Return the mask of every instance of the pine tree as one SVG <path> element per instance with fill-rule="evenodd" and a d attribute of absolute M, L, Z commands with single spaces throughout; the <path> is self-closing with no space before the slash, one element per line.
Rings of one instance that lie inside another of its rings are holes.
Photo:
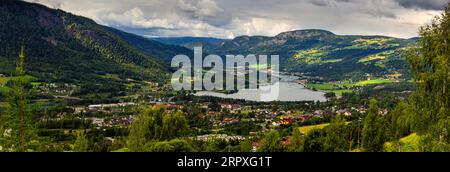
<path fill-rule="evenodd" d="M 3 129 L 2 138 L 3 146 L 11 151 L 23 152 L 27 151 L 27 145 L 33 134 L 31 117 L 28 106 L 28 99 L 31 93 L 26 87 L 28 83 L 25 77 L 24 60 L 25 62 L 25 49 L 22 45 L 19 56 L 19 60 L 17 64 L 15 72 L 15 76 L 12 80 L 12 86 L 9 93 L 7 94 L 7 98 L 9 107 L 6 114 L 2 115 L 2 125 Z"/>

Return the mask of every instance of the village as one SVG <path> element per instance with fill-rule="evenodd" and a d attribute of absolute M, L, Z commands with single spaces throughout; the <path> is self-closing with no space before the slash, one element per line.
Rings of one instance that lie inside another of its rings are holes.
<path fill-rule="evenodd" d="M 197 126 L 193 125 L 193 129 L 202 130 L 202 134 L 194 136 L 195 139 L 206 141 L 213 139 L 232 140 L 244 140 L 248 137 L 258 133 L 262 133 L 281 126 L 286 126 L 307 123 L 313 121 L 311 124 L 330 122 L 326 120 L 335 115 L 342 115 L 345 117 L 350 118 L 359 114 L 364 114 L 367 110 L 364 106 L 359 106 L 347 108 L 339 108 L 336 106 L 321 108 L 302 110 L 296 110 L 281 108 L 272 109 L 269 105 L 256 105 L 236 104 L 218 103 L 218 108 L 211 108 L 214 104 L 210 102 L 197 103 L 177 104 L 174 102 L 157 102 L 144 105 L 154 107 L 163 107 L 168 111 L 181 111 L 187 116 L 195 115 L 195 120 L 189 122 L 194 124 L 199 122 L 208 124 L 206 129 L 201 126 Z M 91 123 L 96 129 L 107 128 L 127 128 L 133 121 L 134 115 L 128 113 L 131 109 L 135 109 L 142 105 L 131 102 L 123 103 L 101 104 L 94 104 L 86 106 L 73 107 L 74 114 L 85 120 L 91 121 Z M 252 131 L 247 135 L 240 135 L 236 133 L 225 132 L 225 129 L 230 126 L 241 123 L 245 121 L 261 128 L 257 131 Z M 198 108 L 198 114 L 189 114 L 188 109 L 193 107 Z M 379 114 L 387 114 L 388 110 L 382 109 Z M 91 114 L 102 114 L 93 116 Z M 309 103 L 303 102 L 307 105 Z"/>

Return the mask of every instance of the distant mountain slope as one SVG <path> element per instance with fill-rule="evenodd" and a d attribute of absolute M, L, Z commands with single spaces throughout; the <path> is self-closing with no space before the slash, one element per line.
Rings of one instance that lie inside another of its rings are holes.
<path fill-rule="evenodd" d="M 192 47 L 193 45 L 206 44 L 217 44 L 225 41 L 227 39 L 223 39 L 208 37 L 162 37 L 158 38 L 152 38 L 152 39 L 160 42 L 165 44 L 176 45 L 184 46 L 188 47 Z"/>
<path fill-rule="evenodd" d="M 170 63 L 171 59 L 175 56 L 181 54 L 192 56 L 193 52 L 189 49 L 182 46 L 178 46 L 177 44 L 166 44 L 147 38 L 129 33 L 124 32 L 113 28 L 109 28 L 109 30 L 117 35 L 126 41 L 130 44 L 151 55 L 161 60 L 166 63 Z"/>
<path fill-rule="evenodd" d="M 408 67 L 404 59 L 403 52 L 415 45 L 416 39 L 401 39 L 379 36 L 350 36 L 336 35 L 331 32 L 323 30 L 299 30 L 295 31 L 285 32 L 273 37 L 259 36 L 241 36 L 234 39 L 225 41 L 219 44 L 207 44 L 204 48 L 205 53 L 222 55 L 229 54 L 255 54 L 280 55 L 280 68 L 285 71 L 300 72 L 316 76 L 321 76 L 327 80 L 358 79 L 364 79 L 367 75 L 380 76 L 384 76 L 392 74 L 400 74 L 407 78 L 409 74 L 407 71 Z"/>
<path fill-rule="evenodd" d="M 99 25 L 90 19 L 73 15 L 64 11 L 51 9 L 42 5 L 12 0 L 0 2 L 0 74 L 12 74 L 21 44 L 26 46 L 26 67 L 28 74 L 36 77 L 42 82 L 53 82 L 74 83 L 78 85 L 96 85 L 100 87 L 118 87 L 126 83 L 128 79 L 160 81 L 164 81 L 168 72 L 168 65 L 155 57 L 165 57 L 164 53 L 170 52 L 174 46 L 159 45 L 154 47 L 141 47 L 137 48 L 121 38 L 126 33 Z M 116 76 L 114 80 L 107 76 Z M 139 49 L 148 49 L 145 52 Z"/>

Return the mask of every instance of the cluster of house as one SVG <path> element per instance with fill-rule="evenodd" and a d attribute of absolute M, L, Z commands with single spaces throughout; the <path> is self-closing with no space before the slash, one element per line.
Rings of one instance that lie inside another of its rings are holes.
<path fill-rule="evenodd" d="M 200 106 L 208 110 L 203 114 L 199 114 L 201 118 L 210 121 L 213 126 L 225 126 L 231 124 L 236 123 L 241 121 L 242 116 L 238 114 L 244 111 L 249 114 L 247 121 L 248 120 L 271 125 L 273 127 L 283 125 L 287 125 L 295 123 L 307 121 L 314 117 L 320 118 L 327 115 L 339 114 L 346 116 L 350 116 L 355 113 L 359 113 L 361 114 L 366 112 L 366 107 L 357 107 L 338 109 L 335 107 L 304 112 L 302 112 L 279 110 L 274 111 L 269 109 L 260 109 L 249 106 L 245 106 L 237 104 L 219 104 L 221 109 L 216 111 L 210 110 L 207 104 Z M 128 107 L 137 105 L 134 103 L 131 102 L 127 103 L 103 104 L 90 105 L 86 107 L 80 107 L 75 109 L 76 113 L 87 112 L 109 112 L 107 113 L 123 112 Z M 106 118 L 90 118 L 94 124 L 100 127 L 126 127 L 130 125 L 133 119 L 132 116 L 118 116 L 120 117 Z M 243 139 L 238 136 L 216 135 L 206 135 L 202 136 L 198 136 L 197 139 L 202 140 L 206 140 L 211 138 L 234 139 Z M 160 106 L 165 108 L 168 110 L 182 110 L 185 105 L 181 105 L 169 103 L 159 103 L 155 106 Z M 388 114 L 386 109 L 380 111 L 381 114 Z"/>
<path fill-rule="evenodd" d="M 200 117 L 210 120 L 214 126 L 223 126 L 241 121 L 239 115 L 228 115 L 225 117 L 217 119 L 216 116 L 226 113 L 227 114 L 236 114 L 243 111 L 251 111 L 253 115 L 249 119 L 255 121 L 258 119 L 272 125 L 272 126 L 287 125 L 299 122 L 304 122 L 309 120 L 314 117 L 320 118 L 327 115 L 332 115 L 337 114 L 347 116 L 351 116 L 356 113 L 361 114 L 366 113 L 366 108 L 362 106 L 360 107 L 355 107 L 339 109 L 332 107 L 324 109 L 320 109 L 306 112 L 298 112 L 279 110 L 280 111 L 275 111 L 267 109 L 254 109 L 250 106 L 242 106 L 238 104 L 219 104 L 221 108 L 220 112 L 212 111 L 206 111 L 208 112 Z M 380 112 L 382 114 L 387 114 L 387 110 L 385 109 Z"/>
<path fill-rule="evenodd" d="M 127 127 L 132 123 L 133 119 L 133 117 L 131 116 L 120 116 L 122 117 L 106 118 L 98 118 L 94 117 L 90 118 L 85 118 L 92 121 L 92 125 L 93 124 L 99 127 Z"/>
<path fill-rule="evenodd" d="M 323 117 L 321 116 L 325 113 L 322 113 L 322 110 L 317 111 L 318 112 L 320 111 L 320 113 L 296 113 L 289 111 L 282 111 L 279 113 L 283 115 L 273 117 L 270 121 L 270 124 L 273 126 L 287 125 L 299 122 L 304 122 L 309 120 L 314 117 Z"/>
<path fill-rule="evenodd" d="M 287 125 L 298 122 L 303 122 L 308 120 L 312 118 L 313 117 L 312 115 L 300 114 L 292 114 L 290 115 L 282 115 L 277 118 L 280 120 L 274 121 L 273 120 L 272 125 L 275 126 L 283 125 Z"/>
<path fill-rule="evenodd" d="M 135 106 L 138 104 L 131 102 L 127 102 L 125 103 L 121 103 L 103 104 L 96 104 L 90 105 L 86 107 L 75 107 L 74 109 L 75 113 L 82 113 L 95 112 L 114 113 L 118 113 L 123 112 L 127 109 L 126 108 L 133 106 Z"/>
<path fill-rule="evenodd" d="M 73 84 L 63 83 L 65 84 L 48 83 L 46 84 L 42 84 L 37 87 L 40 93 L 51 94 L 66 95 L 70 95 L 78 88 L 77 85 Z"/>
<path fill-rule="evenodd" d="M 232 136 L 233 135 L 221 134 L 210 134 L 206 135 L 202 135 L 194 137 L 198 140 L 205 141 L 210 141 L 216 139 L 229 141 L 233 140 L 237 140 L 240 141 L 245 140 L 245 137 L 236 135 Z"/>
<path fill-rule="evenodd" d="M 137 106 L 137 104 L 132 102 L 127 102 L 125 103 L 100 104 L 95 104 L 84 107 L 75 107 L 74 109 L 76 114 L 83 113 L 95 112 L 112 113 L 119 113 L 124 112 L 129 108 L 135 106 Z M 93 124 L 99 127 L 125 127 L 129 126 L 132 122 L 133 118 L 132 114 L 127 116 L 123 116 L 108 118 L 99 118 L 95 117 L 87 118 L 85 119 L 91 120 Z M 159 107 L 163 107 L 167 109 L 168 110 L 180 110 L 185 106 L 173 104 L 164 104 L 160 103 L 155 106 Z"/>
<path fill-rule="evenodd" d="M 239 110 L 243 110 L 241 108 L 241 105 L 237 104 L 220 104 L 221 109 L 226 109 L 235 111 Z"/>

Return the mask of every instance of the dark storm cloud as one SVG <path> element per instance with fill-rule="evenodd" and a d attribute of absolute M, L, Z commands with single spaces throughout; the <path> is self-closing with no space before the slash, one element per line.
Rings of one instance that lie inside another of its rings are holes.
<path fill-rule="evenodd" d="M 393 0 L 401 6 L 405 8 L 410 8 L 424 10 L 443 10 L 445 7 L 450 1 L 450 0 Z M 377 4 L 389 1 L 392 1 L 390 0 L 373 0 L 368 1 L 364 0 L 310 0 L 309 2 L 314 5 L 319 6 L 327 6 L 333 3 L 341 3 L 339 2 L 346 3 L 362 3 L 360 2 L 368 3 Z"/>
<path fill-rule="evenodd" d="M 309 0 L 309 3 L 316 6 L 320 7 L 335 8 L 333 9 L 340 8 L 344 5 L 348 5 L 348 4 L 352 5 L 357 8 L 361 8 L 362 12 L 366 13 L 375 17 L 395 18 L 397 17 L 393 11 L 385 9 L 384 6 L 388 5 L 390 0 L 375 0 L 371 1 L 361 0 Z M 357 9 L 351 9 L 354 10 L 359 10 Z M 368 8 L 365 7 L 370 7 Z"/>
<path fill-rule="evenodd" d="M 446 5 L 450 2 L 450 0 L 396 0 L 399 4 L 400 5 L 406 8 L 411 8 L 429 10 L 440 10 L 444 9 Z"/>
<path fill-rule="evenodd" d="M 310 3 L 317 6 L 321 6 L 321 7 L 329 5 L 329 1 L 325 0 L 311 0 Z"/>
<path fill-rule="evenodd" d="M 333 3 L 333 2 L 340 3 L 340 2 L 344 3 L 348 3 L 352 1 L 353 0 L 310 0 L 309 2 L 314 5 L 324 7 L 322 6 L 327 6 Z"/>

